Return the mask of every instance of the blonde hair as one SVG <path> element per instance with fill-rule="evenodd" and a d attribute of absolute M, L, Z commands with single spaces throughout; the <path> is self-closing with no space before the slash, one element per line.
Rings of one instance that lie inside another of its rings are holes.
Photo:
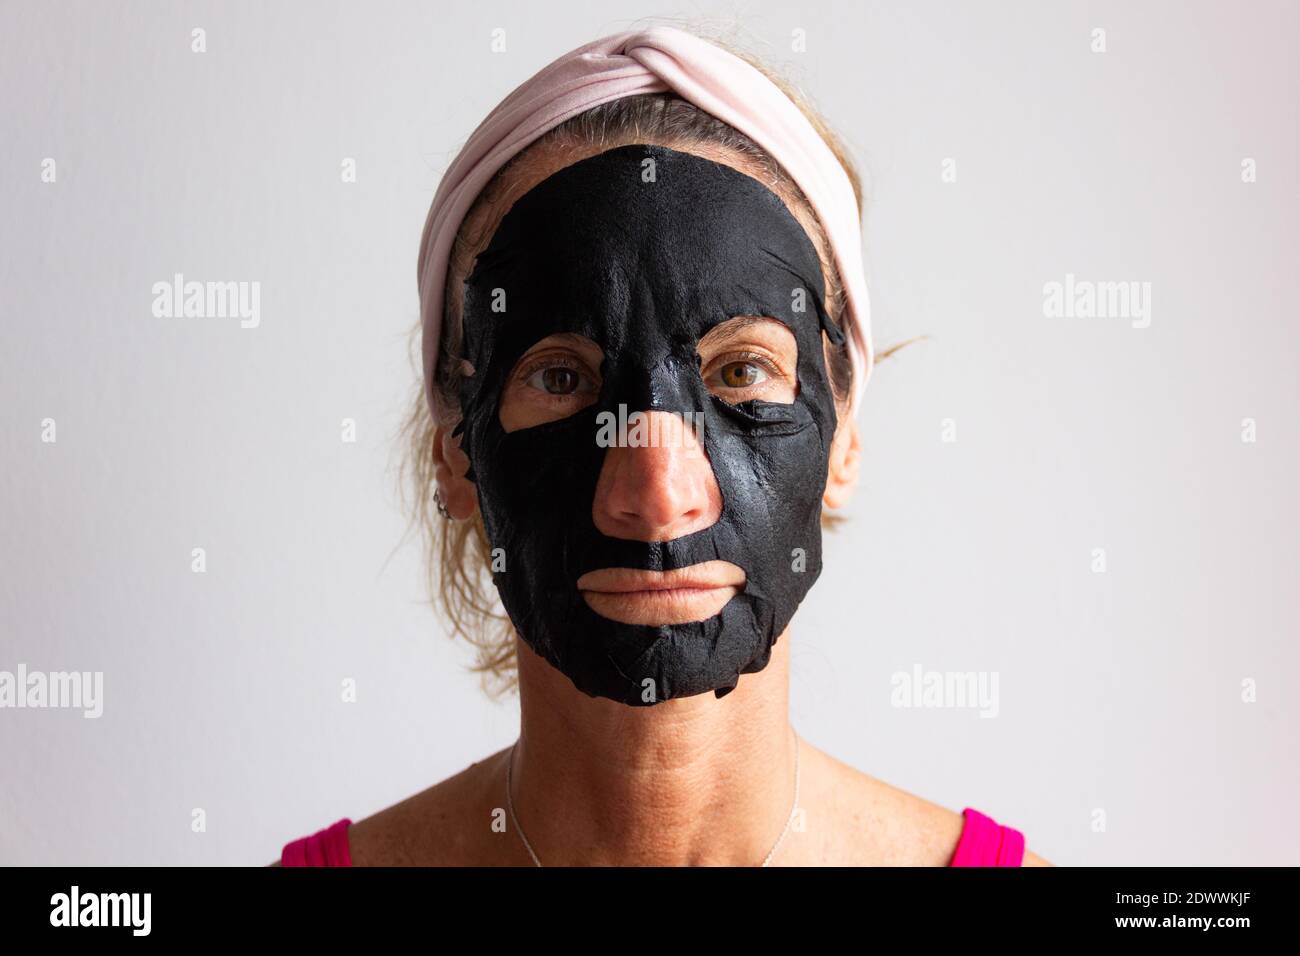
<path fill-rule="evenodd" d="M 439 427 L 451 424 L 434 420 L 422 381 L 414 390 L 410 412 L 401 432 L 407 453 L 401 469 L 403 498 L 413 530 L 421 534 L 429 592 L 434 606 L 441 609 L 453 637 L 462 637 L 477 649 L 471 670 L 479 674 L 484 691 L 495 700 L 516 688 L 515 630 L 500 604 L 490 572 L 490 548 L 480 512 L 470 521 L 445 520 L 437 509 L 433 453 Z M 838 324 L 845 312 L 844 291 L 824 234 L 801 191 L 770 156 L 745 135 L 673 94 L 649 94 L 622 98 L 591 109 L 552 129 L 507 163 L 483 189 L 457 233 L 448 266 L 449 277 L 466 275 L 478 247 L 489 238 L 468 225 L 498 200 L 514 169 L 532 152 L 549 147 L 594 143 L 641 142 L 705 144 L 739 156 L 746 164 L 757 168 L 767 184 L 809 223 L 827 272 L 826 309 Z M 461 368 L 458 356 L 461 339 L 457 282 L 448 281 L 434 392 L 445 409 L 456 409 Z M 717 37 L 708 37 L 760 70 L 790 97 L 833 151 L 852 183 L 860 220 L 863 206 L 860 177 L 840 140 L 799 89 L 748 53 Z M 852 385 L 852 368 L 846 344 L 826 352 L 837 405 L 846 408 Z M 846 519 L 822 512 L 822 528 L 832 529 Z M 421 328 L 412 329 L 412 355 L 417 355 Z"/>

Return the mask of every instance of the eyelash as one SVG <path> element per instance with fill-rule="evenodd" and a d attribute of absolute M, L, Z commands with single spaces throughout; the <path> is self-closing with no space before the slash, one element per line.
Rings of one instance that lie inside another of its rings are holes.
<path fill-rule="evenodd" d="M 590 375 L 584 364 L 565 356 L 552 355 L 540 357 L 525 366 L 518 374 L 517 379 L 520 383 L 525 384 L 539 371 L 554 367 L 565 367 L 577 373 L 581 376 Z M 547 400 L 560 401 L 571 399 L 582 390 L 578 389 L 571 393 L 557 394 L 548 392 L 543 389 L 538 389 L 539 393 Z"/>
<path fill-rule="evenodd" d="M 749 362 L 758 365 L 772 377 L 778 377 L 783 374 L 782 370 L 768 357 L 760 353 L 749 351 L 729 353 L 714 362 L 720 372 L 721 368 L 739 361 Z M 758 387 L 768 383 L 760 382 L 753 385 L 740 387 L 732 386 L 722 386 L 735 390 Z"/>
<path fill-rule="evenodd" d="M 555 366 L 577 369 L 577 363 L 569 359 L 562 357 L 552 356 L 538 359 L 524 367 L 517 375 L 520 380 L 525 381 L 538 371 L 547 368 Z"/>

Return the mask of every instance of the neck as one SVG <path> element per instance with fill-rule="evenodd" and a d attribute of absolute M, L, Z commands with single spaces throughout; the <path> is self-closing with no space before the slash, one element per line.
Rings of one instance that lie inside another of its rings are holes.
<path fill-rule="evenodd" d="M 749 866 L 761 864 L 786 826 L 794 794 L 796 740 L 788 719 L 788 632 L 775 645 L 768 665 L 758 673 L 743 675 L 734 691 L 719 700 L 711 692 L 642 708 L 583 695 L 566 677 L 517 639 L 521 724 L 511 772 L 515 815 L 542 865 Z"/>

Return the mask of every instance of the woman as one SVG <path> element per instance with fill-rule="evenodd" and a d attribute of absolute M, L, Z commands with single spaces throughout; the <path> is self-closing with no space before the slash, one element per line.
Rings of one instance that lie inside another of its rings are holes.
<path fill-rule="evenodd" d="M 444 177 L 430 211 L 419 259 L 425 378 L 413 430 L 417 490 L 442 579 L 441 598 L 456 631 L 472 638 L 488 604 L 479 569 L 488 571 L 509 618 L 508 643 L 479 640 L 482 669 L 501 676 L 516 666 L 522 725 L 516 744 L 355 825 L 348 819 L 284 846 L 283 865 L 1046 865 L 1014 830 L 969 807 L 959 814 L 873 779 L 801 740 L 788 719 L 790 619 L 820 572 L 823 508 L 841 508 L 856 483 L 861 448 L 855 413 L 873 361 L 860 247 L 860 188 L 844 153 L 817 116 L 757 64 L 679 29 L 658 27 L 604 38 L 562 57 L 516 90 L 484 121 Z M 435 488 L 438 518 L 423 503 Z"/>

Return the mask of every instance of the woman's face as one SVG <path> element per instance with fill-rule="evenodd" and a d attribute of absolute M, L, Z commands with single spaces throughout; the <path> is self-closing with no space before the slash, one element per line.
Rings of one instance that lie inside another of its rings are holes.
<path fill-rule="evenodd" d="M 713 690 L 719 697 L 735 687 L 739 675 L 765 667 L 773 645 L 820 571 L 820 509 L 837 422 L 822 339 L 843 340 L 825 312 L 822 261 L 804 228 L 782 200 L 756 180 L 719 161 L 660 146 L 633 144 L 583 158 L 539 180 L 514 200 L 463 284 L 464 357 L 474 372 L 462 385 L 459 435 L 493 552 L 494 580 L 519 635 L 585 692 L 639 706 Z"/>

